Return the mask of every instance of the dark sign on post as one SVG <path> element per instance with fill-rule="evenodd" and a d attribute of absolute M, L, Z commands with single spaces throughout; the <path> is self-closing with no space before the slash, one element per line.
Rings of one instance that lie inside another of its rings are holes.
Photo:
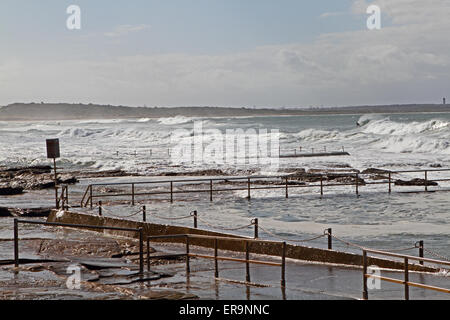
<path fill-rule="evenodd" d="M 59 158 L 60 156 L 60 150 L 59 143 L 59 139 L 48 139 L 46 140 L 47 150 L 47 158 L 53 158 L 51 159 Z"/>

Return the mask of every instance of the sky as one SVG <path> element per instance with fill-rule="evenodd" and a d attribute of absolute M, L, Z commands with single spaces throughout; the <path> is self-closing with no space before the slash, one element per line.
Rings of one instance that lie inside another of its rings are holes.
<path fill-rule="evenodd" d="M 90 103 L 137 106 L 309 107 L 417 103 L 440 103 L 445 95 L 450 97 L 450 0 L 338 0 L 128 0 L 107 1 L 103 0 L 1 0 L 0 8 L 0 106 L 18 102 L 49 102 Z M 70 15 L 66 11 L 71 4 L 81 8 L 81 30 L 69 30 L 65 24 Z M 381 8 L 381 30 L 368 30 L 366 22 L 370 15 L 366 11 L 371 4 Z"/>

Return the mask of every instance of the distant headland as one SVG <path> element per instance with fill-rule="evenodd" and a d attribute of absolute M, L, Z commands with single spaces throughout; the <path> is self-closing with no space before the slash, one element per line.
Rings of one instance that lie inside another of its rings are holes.
<path fill-rule="evenodd" d="M 87 119 L 112 119 L 147 118 L 156 118 L 180 116 L 193 117 L 234 117 L 257 116 L 276 116 L 301 115 L 364 114 L 377 113 L 381 114 L 398 113 L 443 112 L 450 112 L 450 105 L 436 104 L 381 105 L 375 106 L 327 107 L 317 108 L 252 108 L 218 107 L 135 107 L 89 104 L 47 103 L 15 103 L 0 108 L 0 121 L 78 120 Z"/>

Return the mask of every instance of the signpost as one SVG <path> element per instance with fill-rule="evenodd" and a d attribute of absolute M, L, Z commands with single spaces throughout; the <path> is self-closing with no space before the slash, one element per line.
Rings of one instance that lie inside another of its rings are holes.
<path fill-rule="evenodd" d="M 46 141 L 47 153 L 47 158 L 49 159 L 53 159 L 54 169 L 54 175 L 55 193 L 55 197 L 56 209 L 59 209 L 58 192 L 57 173 L 56 162 L 56 158 L 60 158 L 60 154 L 59 139 L 47 139 Z"/>

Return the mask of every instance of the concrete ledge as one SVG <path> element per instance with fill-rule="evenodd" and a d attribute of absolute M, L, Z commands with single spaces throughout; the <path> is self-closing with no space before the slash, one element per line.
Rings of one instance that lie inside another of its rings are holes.
<path fill-rule="evenodd" d="M 54 222 L 100 226 L 120 227 L 137 229 L 142 228 L 145 236 L 152 236 L 186 234 L 240 238 L 245 239 L 245 237 L 180 226 L 173 226 L 131 221 L 71 212 L 65 212 L 63 216 L 57 218 L 57 211 L 53 210 L 48 218 L 47 222 Z M 288 244 L 286 254 L 287 258 L 307 261 L 354 266 L 362 266 L 362 255 L 308 247 Z M 273 243 L 252 243 L 250 247 L 251 253 L 262 254 L 273 256 L 280 256 L 281 252 L 281 244 Z M 404 263 L 384 259 L 368 257 L 368 265 L 375 265 L 381 268 L 404 270 Z M 245 252 L 244 246 L 244 242 L 234 241 L 220 240 L 218 244 L 219 249 L 237 252 Z M 91 229 L 90 230 L 107 234 L 135 238 L 139 237 L 138 233 L 132 232 L 106 230 L 102 231 Z M 214 240 L 210 239 L 190 239 L 191 245 L 209 248 L 214 248 Z M 418 265 L 420 264 L 410 264 L 408 269 L 412 271 L 431 272 L 438 272 L 439 270 L 434 268 Z M 164 239 L 159 242 L 178 243 L 184 243 L 184 239 Z"/>

